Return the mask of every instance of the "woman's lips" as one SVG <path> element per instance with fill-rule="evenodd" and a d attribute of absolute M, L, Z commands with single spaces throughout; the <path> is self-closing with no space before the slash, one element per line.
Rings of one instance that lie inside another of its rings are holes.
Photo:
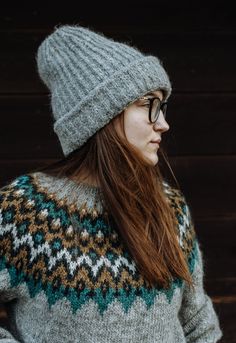
<path fill-rule="evenodd" d="M 161 140 L 162 139 L 156 139 L 155 141 L 151 141 L 151 142 L 160 144 Z"/>

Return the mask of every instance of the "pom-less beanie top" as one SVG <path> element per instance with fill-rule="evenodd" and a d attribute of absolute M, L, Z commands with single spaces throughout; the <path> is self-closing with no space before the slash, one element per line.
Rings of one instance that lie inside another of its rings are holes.
<path fill-rule="evenodd" d="M 39 75 L 50 91 L 51 104 L 54 121 L 54 130 L 58 137 L 65 157 L 76 149 L 82 146 L 87 140 L 116 116 L 130 103 L 149 92 L 160 89 L 165 92 L 165 99 L 169 99 L 172 89 L 168 75 L 164 69 L 162 63 L 158 57 L 146 54 L 131 46 L 126 43 L 118 42 L 88 28 L 82 27 L 78 25 L 63 25 L 55 28 L 54 32 L 48 35 L 41 44 L 38 49 L 36 57 Z"/>

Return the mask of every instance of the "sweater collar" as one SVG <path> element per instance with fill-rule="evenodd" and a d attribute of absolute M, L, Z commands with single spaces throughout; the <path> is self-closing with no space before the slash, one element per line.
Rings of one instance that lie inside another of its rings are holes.
<path fill-rule="evenodd" d="M 35 172 L 31 174 L 38 189 L 38 190 L 43 192 L 52 198 L 58 201 L 62 204 L 66 203 L 70 208 L 77 209 L 80 213 L 88 212 L 92 212 L 96 217 L 96 213 L 103 213 L 105 209 L 101 192 L 99 186 L 90 185 L 86 183 L 78 183 L 67 177 L 55 177 L 43 172 Z"/>

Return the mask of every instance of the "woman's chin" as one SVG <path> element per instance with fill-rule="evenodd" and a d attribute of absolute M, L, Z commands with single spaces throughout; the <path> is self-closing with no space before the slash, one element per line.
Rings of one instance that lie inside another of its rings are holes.
<path fill-rule="evenodd" d="M 145 157 L 147 158 L 149 164 L 155 166 L 158 162 L 159 161 L 159 157 L 158 157 L 157 153 L 155 154 L 153 154 Z"/>

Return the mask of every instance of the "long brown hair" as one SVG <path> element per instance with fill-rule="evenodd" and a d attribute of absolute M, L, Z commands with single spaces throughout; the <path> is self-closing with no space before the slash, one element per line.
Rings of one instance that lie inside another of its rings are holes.
<path fill-rule="evenodd" d="M 160 286 L 165 288 L 169 287 L 173 277 L 184 279 L 192 288 L 193 284 L 185 255 L 181 248 L 176 235 L 177 231 L 175 214 L 173 209 L 167 201 L 163 186 L 163 179 L 158 163 L 153 167 L 144 159 L 140 152 L 125 139 L 120 136 L 115 129 L 113 119 L 89 139 L 84 145 L 56 163 L 37 169 L 53 176 L 66 176 L 80 182 L 80 176 L 85 173 L 94 178 L 101 188 L 107 209 L 114 220 L 116 226 L 144 278 L 152 285 L 156 283 Z M 119 116 L 123 134 L 124 132 L 124 122 L 123 111 Z M 164 151 L 160 148 L 161 155 L 165 158 Z"/>

